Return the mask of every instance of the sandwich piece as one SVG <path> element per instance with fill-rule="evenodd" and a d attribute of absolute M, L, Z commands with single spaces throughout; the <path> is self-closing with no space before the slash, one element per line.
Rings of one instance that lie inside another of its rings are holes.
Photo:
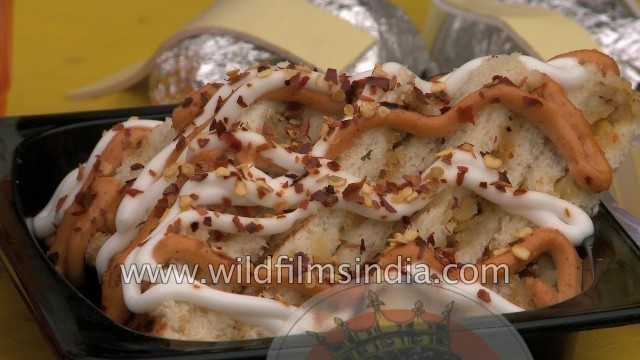
<path fill-rule="evenodd" d="M 100 141 L 87 163 L 69 175 L 62 183 L 45 209 L 33 220 L 38 236 L 49 240 L 48 256 L 73 284 L 82 284 L 85 263 L 95 266 L 102 281 L 104 312 L 117 322 L 158 336 L 197 340 L 226 340 L 271 336 L 300 303 L 337 282 L 356 278 L 362 264 L 378 264 L 381 270 L 408 257 L 412 264 L 425 263 L 438 278 L 465 278 L 464 264 L 507 264 L 510 283 L 458 285 L 503 312 L 553 305 L 577 295 L 581 289 L 581 261 L 575 248 L 594 231 L 589 216 L 596 213 L 600 193 L 609 187 L 612 175 L 636 131 L 640 99 L 620 76 L 615 62 L 600 52 L 583 50 L 561 55 L 547 62 L 516 54 L 479 58 L 448 74 L 424 82 L 399 64 L 383 64 L 366 73 L 348 76 L 330 69 L 323 73 L 285 63 L 231 72 L 226 84 L 209 84 L 186 99 L 165 123 L 134 119 L 113 127 Z M 137 282 L 129 278 L 132 267 L 155 269 L 197 269 L 194 282 L 178 278 L 177 271 L 162 280 L 149 272 Z M 343 265 L 344 273 L 328 272 Z"/>

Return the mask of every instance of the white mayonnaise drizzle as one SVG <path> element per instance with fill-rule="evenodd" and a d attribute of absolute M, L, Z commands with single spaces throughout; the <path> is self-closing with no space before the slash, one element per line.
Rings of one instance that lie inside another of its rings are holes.
<path fill-rule="evenodd" d="M 485 167 L 479 154 L 460 150 L 453 150 L 449 165 L 438 159 L 423 172 L 422 183 L 427 182 L 426 174 L 435 167 L 443 168 L 446 182 L 430 193 L 421 193 L 414 201 L 395 203 L 392 195 L 371 194 L 372 199 L 381 205 L 383 197 L 393 208 L 368 206 L 343 199 L 342 192 L 346 185 L 335 187 L 337 199 L 332 208 L 350 211 L 371 219 L 386 221 L 396 221 L 423 208 L 436 193 L 449 186 L 461 186 L 502 207 L 505 211 L 525 217 L 537 225 L 557 228 L 577 246 L 593 232 L 593 225 L 587 214 L 573 204 L 547 194 L 530 191 L 516 195 L 511 187 L 502 191 L 491 183 L 499 179 L 498 172 Z M 247 187 L 247 195 L 239 196 L 234 193 L 237 176 L 219 177 L 212 171 L 202 182 L 187 181 L 180 191 L 180 196 L 198 195 L 192 206 L 221 204 L 224 198 L 229 198 L 234 206 L 258 206 L 272 208 L 277 201 L 285 200 L 292 211 L 277 217 L 250 218 L 237 216 L 238 221 L 246 228 L 252 223 L 260 226 L 255 235 L 273 235 L 289 230 L 297 220 L 306 218 L 325 206 L 319 201 L 310 201 L 305 208 L 300 206 L 311 194 L 326 187 L 329 175 L 347 179 L 345 184 L 358 183 L 360 179 L 343 170 L 332 171 L 327 165 L 330 160 L 322 158 L 337 131 L 315 143 L 310 154 L 319 157 L 321 165 L 317 174 L 309 174 L 299 180 L 305 190 L 297 193 L 291 179 L 284 176 L 273 178 L 255 167 L 244 168 L 228 165 L 227 169 L 238 174 Z M 178 284 L 174 279 L 168 283 L 156 284 L 143 293 L 139 284 L 131 282 L 122 284 L 126 306 L 135 313 L 145 313 L 169 299 L 188 302 L 228 314 L 240 321 L 275 330 L 296 309 L 274 300 L 219 291 L 203 285 Z M 255 69 L 237 83 L 224 85 L 216 92 L 192 125 L 187 126 L 187 133 L 211 119 L 224 120 L 227 127 L 238 121 L 245 104 L 250 105 L 262 96 L 283 86 L 284 81 L 297 73 L 310 78 L 302 88 L 330 95 L 339 86 L 325 80 L 321 73 L 271 67 L 271 75 L 260 77 Z M 126 194 L 120 205 L 116 217 L 117 231 L 98 252 L 96 267 L 101 278 L 107 269 L 110 260 L 127 246 L 137 233 L 137 225 L 142 222 L 170 182 L 161 175 L 179 140 L 176 139 L 147 163 L 131 187 L 143 192 L 133 196 Z M 170 227 L 179 218 L 183 233 L 189 234 L 189 224 L 196 222 L 203 229 L 206 217 L 212 218 L 210 229 L 234 234 L 240 231 L 233 221 L 234 216 L 213 211 L 181 210 L 177 201 L 165 214 L 161 222 L 140 247 L 136 247 L 126 258 L 125 266 L 156 264 L 152 251 Z M 586 70 L 573 58 L 558 59 L 546 63 L 520 54 L 519 59 L 529 68 L 543 72 L 565 87 L 575 87 L 586 79 Z M 54 224 L 60 221 L 63 211 L 56 215 L 53 209 L 60 196 L 69 195 L 61 209 L 67 208 L 83 182 L 73 180 L 78 174 L 72 172 L 61 184 L 47 206 L 33 221 L 38 235 L 43 238 L 54 231 Z M 201 152 L 227 148 L 226 144 L 207 128 L 179 154 L 177 164 L 181 165 Z M 261 152 L 261 156 L 297 175 L 303 175 L 304 168 L 300 161 L 301 155 L 277 146 Z M 449 93 L 462 87 L 471 72 L 485 61 L 485 57 L 473 60 L 440 79 Z M 483 288 L 491 294 L 493 306 L 504 312 L 523 310 L 478 284 L 470 285 L 459 284 L 455 287 L 473 294 Z M 245 149 L 249 145 L 254 148 L 267 143 L 267 139 L 255 132 L 236 129 L 233 133 Z M 107 133 L 95 148 L 87 165 L 89 169 L 108 143 L 112 133 Z M 387 74 L 398 75 L 408 71 L 397 63 L 386 63 L 381 67 Z M 434 83 L 415 78 L 415 86 L 429 93 Z M 157 126 L 158 122 L 130 120 L 124 126 Z M 259 196 L 258 178 L 274 190 Z M 370 86 L 365 86 L 362 93 L 377 100 L 382 91 L 372 94 Z M 349 77 L 351 81 L 371 76 L 372 70 Z M 204 137 L 210 141 L 201 148 L 196 141 Z M 459 181 L 460 166 L 467 169 L 463 179 Z M 225 102 L 216 114 L 218 100 Z"/>
<path fill-rule="evenodd" d="M 67 175 L 58 187 L 51 199 L 42 211 L 34 217 L 33 224 L 35 232 L 38 237 L 43 238 L 51 235 L 55 232 L 55 228 L 54 224 L 58 224 L 62 219 L 64 212 L 73 202 L 75 197 L 83 186 L 88 174 L 95 164 L 99 156 L 115 136 L 118 132 L 110 128 L 101 138 L 93 150 L 87 162 L 84 166 L 85 170 L 84 174 L 79 174 L 79 168 L 75 169 L 71 173 Z M 144 128 L 152 128 L 162 124 L 162 121 L 152 120 L 144 120 L 132 118 L 122 123 L 124 129 L 137 127 Z M 56 212 L 57 202 L 64 196 L 66 196 L 64 202 Z"/>

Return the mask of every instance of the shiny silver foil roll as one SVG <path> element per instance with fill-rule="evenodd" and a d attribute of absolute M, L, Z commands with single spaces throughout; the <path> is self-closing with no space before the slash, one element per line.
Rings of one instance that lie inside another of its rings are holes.
<path fill-rule="evenodd" d="M 230 35 L 202 34 L 185 40 L 172 49 L 166 51 L 157 58 L 149 77 L 149 95 L 153 104 L 166 104 L 180 102 L 186 96 L 206 83 L 225 80 L 227 71 L 244 68 L 267 61 L 273 64 L 287 59 L 279 55 L 252 43 Z M 307 0 L 307 2 L 329 11 L 335 15 L 364 30 L 376 38 L 377 42 L 345 72 L 355 73 L 371 69 L 378 63 L 395 61 L 406 65 L 417 74 L 436 74 L 436 67 L 430 58 L 418 31 L 403 10 L 385 1 L 349 0 Z"/>
<path fill-rule="evenodd" d="M 516 52 L 524 54 L 528 54 L 524 47 L 517 43 L 517 40 L 499 26 L 481 21 L 467 15 L 449 14 L 446 18 L 439 31 L 431 52 L 433 61 L 435 62 L 439 72 L 449 72 L 471 60 L 481 56 L 496 54 L 510 54 Z"/>
<path fill-rule="evenodd" d="M 613 57 L 619 64 L 622 76 L 628 79 L 636 88 L 640 82 L 640 20 L 632 14 L 622 1 L 616 0 L 502 0 L 506 3 L 517 3 L 543 7 L 557 11 L 582 25 L 600 45 L 603 51 Z M 438 65 L 440 71 L 447 71 L 477 57 L 490 54 L 519 52 L 527 55 L 526 47 L 498 26 L 476 20 L 464 15 L 449 15 L 445 21 L 434 46 L 432 58 Z"/>
<path fill-rule="evenodd" d="M 622 76 L 628 79 L 636 88 L 640 83 L 640 19 L 633 15 L 624 2 L 619 0 L 594 0 L 503 0 L 509 3 L 520 3 L 543 7 L 555 10 L 581 24 L 595 39 L 599 44 L 604 52 L 613 57 L 619 64 Z"/>

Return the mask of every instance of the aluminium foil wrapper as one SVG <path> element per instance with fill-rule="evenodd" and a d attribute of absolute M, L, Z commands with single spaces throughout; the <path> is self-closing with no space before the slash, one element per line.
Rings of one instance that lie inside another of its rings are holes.
<path fill-rule="evenodd" d="M 640 18 L 622 0 L 501 0 L 506 3 L 516 3 L 542 7 L 554 10 L 572 19 L 582 26 L 599 44 L 603 51 L 614 58 L 619 64 L 622 76 L 628 79 L 636 89 L 640 83 Z M 433 59 L 439 66 L 439 70 L 446 72 L 470 60 L 483 55 L 517 52 L 527 54 L 523 47 L 510 35 L 500 27 L 462 15 L 449 15 L 440 31 L 432 52 Z"/>
<path fill-rule="evenodd" d="M 274 64 L 287 59 L 280 55 L 257 45 L 230 35 L 202 34 L 184 40 L 173 48 L 164 52 L 156 59 L 154 68 L 149 75 L 149 95 L 153 104 L 167 104 L 180 102 L 188 95 L 206 83 L 223 81 L 227 77 L 226 73 L 231 70 L 245 68 L 266 61 Z M 350 74 L 372 69 L 375 64 L 393 61 L 407 65 L 412 71 L 420 75 L 435 74 L 437 69 L 430 58 L 418 31 L 403 10 L 386 1 L 348 0 L 307 0 L 307 2 L 329 11 L 333 14 L 364 30 L 376 38 L 377 42 L 345 71 Z"/>

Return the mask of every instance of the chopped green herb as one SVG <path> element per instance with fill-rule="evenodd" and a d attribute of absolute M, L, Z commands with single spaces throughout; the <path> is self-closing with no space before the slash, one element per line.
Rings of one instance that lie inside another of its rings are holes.
<path fill-rule="evenodd" d="M 368 150 L 368 151 L 364 156 L 360 157 L 361 161 L 370 160 L 371 160 L 370 156 L 372 152 L 372 150 Z"/>

